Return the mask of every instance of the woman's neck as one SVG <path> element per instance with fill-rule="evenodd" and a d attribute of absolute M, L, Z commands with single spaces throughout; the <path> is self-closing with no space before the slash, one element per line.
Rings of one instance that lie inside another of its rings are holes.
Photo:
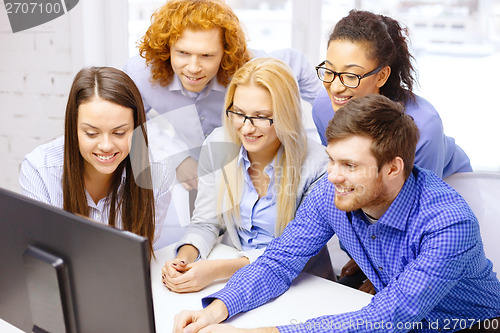
<path fill-rule="evenodd" d="M 113 178 L 113 174 L 107 175 L 95 172 L 88 172 L 86 171 L 84 175 L 84 184 L 85 188 L 93 200 L 96 204 L 102 199 L 108 195 L 112 182 Z"/>
<path fill-rule="evenodd" d="M 265 171 L 265 169 L 272 161 L 275 157 L 276 153 L 271 156 L 262 154 L 255 153 L 251 154 L 249 152 L 248 157 L 251 165 L 248 171 L 251 178 L 254 186 L 260 198 L 266 196 L 268 187 L 270 181 L 269 177 Z"/>
<path fill-rule="evenodd" d="M 248 159 L 250 162 L 252 166 L 252 168 L 262 170 L 268 165 L 272 162 L 278 152 L 277 148 L 273 153 L 265 152 L 247 152 Z"/>

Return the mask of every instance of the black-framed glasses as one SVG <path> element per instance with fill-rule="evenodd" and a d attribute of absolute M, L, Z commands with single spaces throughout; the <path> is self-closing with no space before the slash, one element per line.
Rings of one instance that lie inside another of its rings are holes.
<path fill-rule="evenodd" d="M 356 88 L 359 86 L 361 78 L 362 79 L 378 73 L 384 66 L 380 66 L 369 72 L 362 75 L 346 72 L 337 72 L 322 66 L 326 65 L 324 60 L 322 63 L 315 67 L 317 74 L 318 78 L 322 81 L 326 83 L 330 83 L 334 81 L 337 76 L 338 76 L 342 84 L 347 87 L 352 88 Z"/>
<path fill-rule="evenodd" d="M 243 114 L 240 112 L 234 111 L 234 109 L 232 109 L 233 105 L 232 102 L 228 108 L 227 108 L 226 112 L 226 116 L 232 121 L 236 123 L 244 124 L 247 119 L 250 121 L 253 126 L 260 127 L 270 127 L 273 123 L 273 119 L 265 117 L 253 117 L 247 116 Z"/>

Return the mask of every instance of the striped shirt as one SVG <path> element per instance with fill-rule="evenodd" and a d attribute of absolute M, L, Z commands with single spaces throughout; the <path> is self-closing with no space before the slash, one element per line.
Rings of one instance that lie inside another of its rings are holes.
<path fill-rule="evenodd" d="M 33 199 L 40 201 L 59 208 L 63 208 L 63 191 L 62 182 L 64 159 L 64 135 L 44 144 L 39 146 L 30 153 L 26 155 L 21 165 L 19 180 L 22 194 Z M 150 163 L 153 182 L 153 190 L 155 201 L 155 219 L 156 223 L 155 236 L 155 243 L 162 244 L 159 241 L 171 196 L 170 191 L 176 172 L 157 156 L 150 152 Z M 90 218 L 102 224 L 108 224 L 110 208 L 110 203 L 107 197 L 102 199 L 95 203 L 88 192 L 85 190 L 89 209 L 89 218 Z M 122 220 L 120 212 L 118 211 L 116 222 L 116 227 L 122 229 Z M 119 188 L 118 193 L 123 185 L 126 177 L 126 172 L 124 169 L 122 177 L 122 183 Z"/>
<path fill-rule="evenodd" d="M 310 257 L 318 252 L 335 233 L 378 291 L 369 304 L 358 311 L 315 318 L 299 325 L 279 326 L 280 332 L 406 332 L 417 327 L 419 332 L 455 331 L 461 328 L 445 324 L 457 320 L 467 320 L 469 325 L 479 320 L 500 316 L 500 284 L 490 261 L 485 256 L 477 219 L 463 198 L 453 189 L 430 171 L 416 167 L 389 208 L 376 223 L 370 224 L 360 210 L 346 213 L 334 208 L 334 187 L 325 176 L 312 191 L 298 211 L 295 220 L 288 225 L 282 236 L 273 240 L 264 253 L 258 260 L 238 271 L 229 281 L 224 289 L 204 299 L 202 303 L 205 307 L 215 298 L 221 299 L 227 306 L 230 318 L 238 313 L 250 310 L 285 292 Z"/>

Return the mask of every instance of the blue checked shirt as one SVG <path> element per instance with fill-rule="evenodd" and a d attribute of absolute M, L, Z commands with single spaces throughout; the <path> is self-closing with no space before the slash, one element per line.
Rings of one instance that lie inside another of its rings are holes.
<path fill-rule="evenodd" d="M 375 332 L 405 332 L 419 327 L 419 332 L 456 331 L 461 327 L 453 328 L 453 320 L 464 319 L 471 325 L 475 321 L 500 316 L 500 283 L 492 269 L 492 263 L 485 256 L 476 217 L 461 196 L 430 171 L 416 167 L 387 211 L 375 224 L 370 224 L 361 211 L 345 213 L 334 207 L 334 187 L 325 176 L 312 191 L 298 211 L 295 220 L 288 225 L 282 236 L 272 241 L 262 256 L 255 262 L 238 271 L 221 291 L 203 299 L 203 306 L 207 305 L 215 298 L 221 299 L 227 306 L 230 318 L 238 313 L 250 310 L 285 292 L 310 257 L 316 254 L 335 233 L 373 284 L 377 292 L 370 304 L 355 312 L 318 317 L 301 324 L 278 327 L 281 332 Z"/>

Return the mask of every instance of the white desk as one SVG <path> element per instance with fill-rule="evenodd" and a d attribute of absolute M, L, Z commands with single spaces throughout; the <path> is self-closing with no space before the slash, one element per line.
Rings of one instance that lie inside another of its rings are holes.
<path fill-rule="evenodd" d="M 289 290 L 279 297 L 258 308 L 246 313 L 240 314 L 232 318 L 227 322 L 238 327 L 246 328 L 282 325 L 293 323 L 303 322 L 307 319 L 323 315 L 340 313 L 357 310 L 369 303 L 372 296 L 354 289 L 308 274 L 301 274 L 292 284 Z M 187 294 L 178 294 L 170 291 L 161 284 L 161 269 L 166 261 L 173 258 L 172 246 L 155 251 L 156 259 L 151 262 L 151 278 L 156 327 L 156 332 L 171 332 L 173 325 L 174 315 L 185 309 L 190 310 L 201 309 L 201 298 L 221 289 L 224 285 L 225 281 L 214 283 L 200 292 Z M 236 257 L 236 250 L 224 245 L 217 245 L 209 256 L 210 259 L 230 258 Z M 18 333 L 22 331 L 0 319 L 0 333 Z"/>
<path fill-rule="evenodd" d="M 301 274 L 292 284 L 289 290 L 279 297 L 254 310 L 237 315 L 227 322 L 242 328 L 283 325 L 292 323 L 303 322 L 308 319 L 323 315 L 340 313 L 358 310 L 370 302 L 372 295 L 308 274 Z M 172 249 L 168 247 L 156 252 L 156 260 L 151 263 L 151 274 L 154 308 L 157 332 L 171 332 L 173 325 L 174 314 L 186 309 L 191 310 L 202 309 L 201 298 L 219 290 L 225 285 L 225 281 L 212 284 L 200 292 L 187 294 L 178 294 L 167 290 L 161 282 L 161 269 L 166 261 L 173 257 Z M 224 245 L 217 245 L 208 258 L 214 259 L 236 257 L 236 250 Z"/>

